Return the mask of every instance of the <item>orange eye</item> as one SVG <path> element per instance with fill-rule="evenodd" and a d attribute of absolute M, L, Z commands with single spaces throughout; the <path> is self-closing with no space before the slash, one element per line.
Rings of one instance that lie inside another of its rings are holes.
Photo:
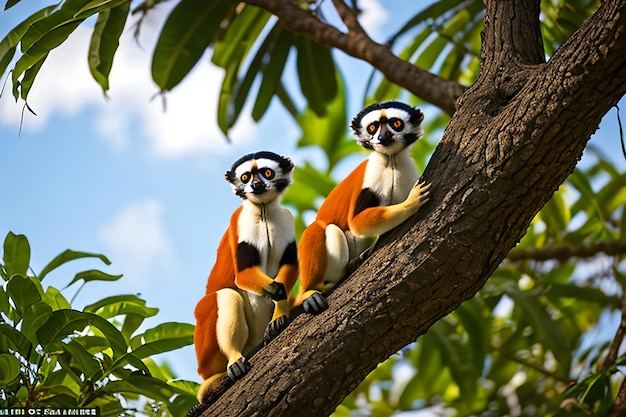
<path fill-rule="evenodd" d="M 262 171 L 262 175 L 267 179 L 271 179 L 273 178 L 275 174 L 273 170 L 269 168 L 267 168 Z"/>
<path fill-rule="evenodd" d="M 240 179 L 243 183 L 247 183 L 250 179 L 250 177 L 251 177 L 249 172 L 245 172 L 247 173 L 242 174 L 240 178 Z"/>
<path fill-rule="evenodd" d="M 369 134 L 373 134 L 378 130 L 378 126 L 379 126 L 378 122 L 373 122 L 367 126 L 367 131 Z"/>
<path fill-rule="evenodd" d="M 404 126 L 404 122 L 400 119 L 394 118 L 390 120 L 390 124 L 393 129 L 397 131 L 400 131 Z"/>

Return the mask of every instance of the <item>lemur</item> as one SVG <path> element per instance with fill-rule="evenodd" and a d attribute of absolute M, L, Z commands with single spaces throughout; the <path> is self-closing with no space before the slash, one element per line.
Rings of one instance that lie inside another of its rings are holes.
<path fill-rule="evenodd" d="M 194 337 L 199 374 L 204 380 L 198 392 L 198 399 L 201 403 L 211 384 L 225 373 L 233 380 L 240 379 L 251 367 L 244 355 L 261 342 L 270 340 L 287 326 L 289 310 L 287 296 L 296 281 L 298 273 L 297 247 L 295 241 L 294 220 L 292 214 L 280 205 L 280 197 L 291 181 L 291 176 L 294 165 L 290 159 L 267 151 L 246 154 L 236 161 L 224 176 L 231 184 L 236 195 L 243 199 L 242 205 L 232 214 L 229 227 L 224 234 L 218 247 L 216 260 L 206 286 L 206 294 L 198 303 L 195 310 L 196 325 Z"/>
<path fill-rule="evenodd" d="M 370 246 L 376 237 L 396 227 L 413 215 L 427 199 L 430 184 L 418 183 L 419 174 L 411 153 L 412 146 L 423 134 L 421 127 L 423 113 L 418 109 L 397 101 L 389 101 L 368 106 L 356 115 L 351 123 L 351 128 L 361 146 L 373 152 L 330 192 L 318 211 L 315 221 L 304 230 L 298 246 L 300 265 L 300 290 L 294 305 L 302 304 L 305 311 L 317 315 L 329 307 L 323 293 L 325 283 L 335 284 L 345 275 L 348 264 Z"/>

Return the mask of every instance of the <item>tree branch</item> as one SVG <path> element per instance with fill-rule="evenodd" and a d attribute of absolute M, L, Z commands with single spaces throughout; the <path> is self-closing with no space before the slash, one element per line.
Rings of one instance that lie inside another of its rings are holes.
<path fill-rule="evenodd" d="M 339 1 L 334 3 L 338 6 L 338 11 L 349 29 L 350 33 L 344 33 L 320 20 L 309 12 L 298 7 L 294 2 L 283 0 L 246 0 L 246 3 L 263 8 L 277 16 L 284 27 L 291 32 L 303 35 L 326 47 L 338 49 L 354 57 L 365 61 L 369 63 L 391 81 L 406 89 L 418 97 L 440 108 L 450 114 L 455 112 L 457 98 L 466 90 L 459 83 L 446 80 L 416 66 L 395 56 L 388 47 L 379 44 L 370 39 L 363 30 L 357 30 L 359 26 L 355 16 L 350 16 L 351 12 L 343 2 Z"/>
<path fill-rule="evenodd" d="M 329 309 L 317 316 L 300 315 L 274 340 L 251 358 L 252 369 L 204 412 L 204 416 L 230 415 L 245 416 L 327 416 L 378 364 L 425 332 L 435 323 L 477 292 L 523 235 L 535 215 L 572 171 L 588 140 L 603 116 L 626 91 L 626 0 L 603 2 L 595 14 L 541 71 L 533 71 L 515 95 L 505 97 L 487 82 L 467 91 L 422 176 L 432 184 L 430 199 L 414 218 L 379 239 L 378 249 L 329 296 Z M 275 10 L 285 25 L 329 44 L 331 34 L 338 37 L 337 43 L 354 52 L 358 49 L 354 38 L 337 31 L 333 32 L 307 13 L 300 13 L 287 1 L 255 0 L 249 2 Z M 491 22 L 518 17 L 506 12 L 519 4 L 534 8 L 537 1 L 489 0 L 487 10 Z M 486 32 L 508 30 L 518 26 L 488 24 Z M 482 70 L 496 77 L 498 68 L 486 64 Z M 483 106 L 485 102 L 499 103 L 489 113 Z M 369 60 L 379 52 L 368 50 Z M 484 33 L 485 38 L 505 35 Z M 393 57 L 390 65 L 398 65 L 398 59 Z"/>
<path fill-rule="evenodd" d="M 626 243 L 619 241 L 604 241 L 591 244 L 583 244 L 575 246 L 567 244 L 553 247 L 543 248 L 539 248 L 515 249 L 511 250 L 507 257 L 509 261 L 514 262 L 527 260 L 542 261 L 554 260 L 564 262 L 572 257 L 587 258 L 593 257 L 601 253 L 611 256 L 614 255 L 621 255 L 626 254 Z"/>

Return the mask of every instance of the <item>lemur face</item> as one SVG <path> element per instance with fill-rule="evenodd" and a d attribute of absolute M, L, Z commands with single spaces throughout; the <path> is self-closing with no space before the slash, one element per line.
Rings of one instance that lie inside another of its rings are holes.
<path fill-rule="evenodd" d="M 230 170 L 226 172 L 225 177 L 231 184 L 236 195 L 245 200 L 249 200 L 256 204 L 267 203 L 277 198 L 286 188 L 291 182 L 291 175 L 294 165 L 292 161 L 287 157 L 280 156 L 272 152 L 264 151 L 247 154 L 235 161 Z"/>
<path fill-rule="evenodd" d="M 367 149 L 373 150 L 390 156 L 396 153 L 417 141 L 422 134 L 421 123 L 424 117 L 422 112 L 418 109 L 397 101 L 390 101 L 370 105 L 357 114 L 352 121 L 351 126 L 359 144 Z"/>

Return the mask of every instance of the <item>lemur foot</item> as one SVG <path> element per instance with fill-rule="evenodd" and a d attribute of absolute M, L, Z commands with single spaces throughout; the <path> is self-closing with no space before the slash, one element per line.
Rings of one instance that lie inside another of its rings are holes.
<path fill-rule="evenodd" d="M 322 294 L 318 292 L 314 292 L 308 297 L 303 301 L 302 305 L 306 313 L 317 315 L 324 311 L 328 308 L 328 304 L 326 298 Z"/>
<path fill-rule="evenodd" d="M 406 200 L 410 201 L 418 207 L 422 206 L 423 204 L 427 202 L 429 198 L 430 188 L 431 184 L 425 182 L 421 179 L 415 183 L 408 196 Z"/>
<path fill-rule="evenodd" d="M 266 345 L 283 331 L 289 324 L 289 320 L 287 316 L 283 315 L 272 321 L 267 325 L 263 338 L 265 346 Z"/>
<path fill-rule="evenodd" d="M 228 367 L 227 372 L 228 376 L 232 381 L 236 381 L 244 376 L 251 368 L 250 364 L 245 357 L 242 357 L 234 363 Z"/>

